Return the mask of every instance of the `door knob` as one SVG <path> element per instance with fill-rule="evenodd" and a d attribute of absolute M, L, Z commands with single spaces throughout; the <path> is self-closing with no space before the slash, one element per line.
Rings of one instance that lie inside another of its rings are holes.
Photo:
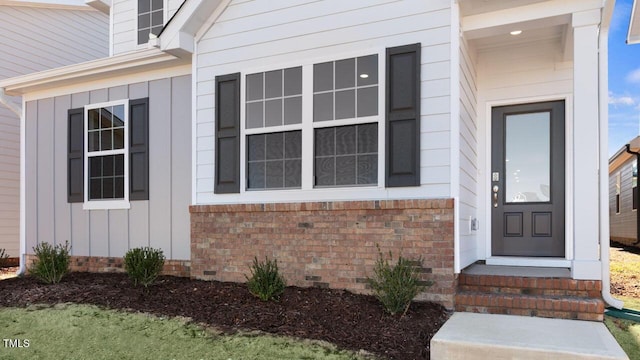
<path fill-rule="evenodd" d="M 494 185 L 492 189 L 493 191 L 493 207 L 496 208 L 498 207 L 498 193 L 499 189 L 498 185 Z"/>

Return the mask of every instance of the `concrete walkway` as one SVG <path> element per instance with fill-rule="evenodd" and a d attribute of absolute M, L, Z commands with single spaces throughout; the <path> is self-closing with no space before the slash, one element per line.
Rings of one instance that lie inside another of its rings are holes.
<path fill-rule="evenodd" d="M 451 317 L 431 340 L 431 360 L 518 359 L 528 360 L 551 359 L 555 360 L 584 359 L 613 359 L 628 360 L 627 356 L 613 337 L 603 323 L 586 321 L 553 319 L 507 315 L 484 314 L 457 312 Z"/>

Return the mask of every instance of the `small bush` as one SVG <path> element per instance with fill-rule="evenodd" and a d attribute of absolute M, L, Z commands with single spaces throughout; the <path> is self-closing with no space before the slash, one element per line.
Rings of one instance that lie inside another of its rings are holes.
<path fill-rule="evenodd" d="M 419 276 L 419 267 L 423 261 L 422 256 L 416 261 L 409 260 L 400 256 L 395 266 L 390 265 L 389 261 L 392 259 L 392 253 L 389 251 L 389 259 L 386 260 L 378 247 L 379 256 L 375 264 L 374 271 L 374 277 L 367 280 L 372 289 L 375 296 L 382 304 L 387 311 L 393 315 L 402 312 L 403 316 L 407 311 L 413 298 L 427 286 L 431 286 L 431 282 L 426 284 L 420 281 Z"/>
<path fill-rule="evenodd" d="M 36 259 L 29 270 L 30 273 L 41 281 L 48 284 L 58 283 L 69 271 L 70 256 L 69 255 L 70 247 L 67 241 L 64 245 L 58 244 L 54 246 L 44 241 L 33 248 Z"/>
<path fill-rule="evenodd" d="M 284 291 L 286 284 L 284 277 L 280 274 L 278 269 L 277 260 L 272 261 L 266 258 L 265 257 L 265 262 L 258 262 L 257 257 L 254 257 L 253 264 L 250 268 L 251 270 L 251 277 L 246 276 L 248 289 L 251 293 L 262 301 L 277 300 Z"/>
<path fill-rule="evenodd" d="M 136 287 L 139 283 L 146 288 L 152 284 L 157 278 L 162 270 L 164 264 L 165 258 L 161 249 L 156 249 L 149 247 L 145 247 L 143 248 L 135 248 L 128 251 L 124 257 L 124 266 L 127 273 Z"/>
<path fill-rule="evenodd" d="M 0 248 L 0 268 L 5 267 L 7 263 L 7 260 L 9 256 L 3 248 Z"/>

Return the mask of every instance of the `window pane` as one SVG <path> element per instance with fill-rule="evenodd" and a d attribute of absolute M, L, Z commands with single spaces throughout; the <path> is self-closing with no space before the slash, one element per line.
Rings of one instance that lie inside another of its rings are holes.
<path fill-rule="evenodd" d="M 116 128 L 113 130 L 114 142 L 114 149 L 123 149 L 124 147 L 124 128 Z"/>
<path fill-rule="evenodd" d="M 149 39 L 149 35 L 150 31 L 149 29 L 143 29 L 138 31 L 138 44 L 143 44 L 147 43 Z"/>
<path fill-rule="evenodd" d="M 138 11 L 139 13 L 148 12 L 150 11 L 150 8 L 151 0 L 138 0 Z"/>
<path fill-rule="evenodd" d="M 284 161 L 266 161 L 266 188 L 284 188 Z"/>
<path fill-rule="evenodd" d="M 280 97 L 282 96 L 282 70 L 273 71 L 265 72 L 265 98 L 269 98 Z"/>
<path fill-rule="evenodd" d="M 358 125 L 358 153 L 377 153 L 378 136 L 377 129 L 377 124 L 366 124 L 364 125 Z"/>
<path fill-rule="evenodd" d="M 162 9 L 163 7 L 163 0 L 152 0 L 151 10 L 155 10 Z"/>
<path fill-rule="evenodd" d="M 355 117 L 355 90 L 346 90 L 344 91 L 337 91 L 335 94 L 335 104 L 336 108 L 335 111 L 335 115 L 336 119 L 346 119 Z"/>
<path fill-rule="evenodd" d="M 285 187 L 301 187 L 301 160 L 285 160 Z"/>
<path fill-rule="evenodd" d="M 333 93 L 325 93 L 321 94 L 315 94 L 313 107 L 314 111 L 314 121 L 320 121 L 333 120 Z"/>
<path fill-rule="evenodd" d="M 359 185 L 372 184 L 374 185 L 377 184 L 378 164 L 378 159 L 377 155 L 360 155 L 357 159 L 357 167 L 358 177 L 357 182 Z"/>
<path fill-rule="evenodd" d="M 148 28 L 150 27 L 151 15 L 147 13 L 148 14 L 139 15 L 138 18 L 138 25 L 139 29 Z"/>
<path fill-rule="evenodd" d="M 336 185 L 352 185 L 356 184 L 356 155 L 352 156 L 340 156 L 336 157 Z"/>
<path fill-rule="evenodd" d="M 248 163 L 248 189 L 261 189 L 265 188 L 265 162 L 258 162 L 256 163 Z"/>
<path fill-rule="evenodd" d="M 100 158 L 102 158 L 102 175 L 106 177 L 108 176 L 109 177 L 114 176 L 114 157 L 112 156 L 105 156 Z"/>
<path fill-rule="evenodd" d="M 335 140 L 336 142 L 336 155 L 355 154 L 356 152 L 356 126 L 344 126 L 335 128 L 336 134 Z"/>
<path fill-rule="evenodd" d="M 88 147 L 89 151 L 99 151 L 100 149 L 100 131 L 93 131 L 88 133 Z"/>
<path fill-rule="evenodd" d="M 301 158 L 301 146 L 302 148 L 301 139 L 301 131 L 292 131 L 285 133 L 285 158 L 288 159 L 297 158 Z"/>
<path fill-rule="evenodd" d="M 94 178 L 102 176 L 102 158 L 100 157 L 91 157 L 93 158 L 89 158 L 89 173 L 91 178 Z"/>
<path fill-rule="evenodd" d="M 263 99 L 263 73 L 259 73 L 257 74 L 251 74 L 246 76 L 246 100 L 249 101 L 255 100 L 259 100 Z"/>
<path fill-rule="evenodd" d="M 335 89 L 350 88 L 355 87 L 355 59 L 351 58 L 352 59 L 341 60 L 335 62 Z"/>
<path fill-rule="evenodd" d="M 286 98 L 284 100 L 284 124 L 286 125 L 293 124 L 297 124 L 301 123 L 302 113 L 302 97 L 298 96 L 300 97 Z"/>
<path fill-rule="evenodd" d="M 256 102 L 254 103 L 250 103 L 246 104 L 246 127 L 249 129 L 254 128 L 258 128 L 263 127 L 263 102 Z"/>
<path fill-rule="evenodd" d="M 302 67 L 297 67 L 284 70 L 284 95 L 287 96 L 293 95 L 297 95 L 302 93 Z"/>
<path fill-rule="evenodd" d="M 335 157 L 326 157 L 322 158 L 315 158 L 315 170 L 316 186 L 331 186 L 335 185 L 334 177 L 335 169 L 334 163 Z"/>
<path fill-rule="evenodd" d="M 115 178 L 114 179 L 114 198 L 124 198 L 124 177 L 117 177 Z"/>
<path fill-rule="evenodd" d="M 156 11 L 151 14 L 151 25 L 155 27 L 163 24 L 163 11 L 161 10 L 157 11 Z"/>
<path fill-rule="evenodd" d="M 100 109 L 100 124 L 101 122 L 100 128 L 103 129 L 109 129 L 113 127 L 112 119 L 113 117 L 112 112 L 112 108 L 110 107 L 106 107 L 108 108 L 104 108 Z"/>
<path fill-rule="evenodd" d="M 266 135 L 266 141 L 267 145 L 266 157 L 267 160 L 278 159 L 284 159 L 284 133 L 273 133 Z"/>
<path fill-rule="evenodd" d="M 99 109 L 92 109 L 88 110 L 88 129 L 90 130 L 99 129 L 100 124 L 99 115 Z"/>
<path fill-rule="evenodd" d="M 278 99 L 274 100 L 267 100 L 265 103 L 265 126 L 279 126 L 283 124 L 282 113 L 282 99 Z"/>
<path fill-rule="evenodd" d="M 378 87 L 376 86 L 374 87 L 358 89 L 357 92 L 357 116 L 361 117 L 377 115 L 378 113 Z"/>
<path fill-rule="evenodd" d="M 124 176 L 124 155 L 115 155 L 114 158 L 114 175 L 119 176 Z"/>
<path fill-rule="evenodd" d="M 112 136 L 112 130 L 102 130 L 100 131 L 101 135 L 101 150 L 111 150 L 113 149 Z"/>
<path fill-rule="evenodd" d="M 89 199 L 101 199 L 102 197 L 102 182 L 101 178 L 97 178 L 99 179 L 90 179 L 89 184 L 89 190 L 90 196 L 89 194 Z"/>
<path fill-rule="evenodd" d="M 266 156 L 265 149 L 265 135 L 252 135 L 248 137 L 248 160 L 250 161 L 261 160 L 265 160 Z"/>
<path fill-rule="evenodd" d="M 159 26 L 152 27 L 150 32 L 156 35 L 159 35 L 162 30 L 163 26 L 161 25 Z"/>
<path fill-rule="evenodd" d="M 314 64 L 314 92 L 333 90 L 333 62 L 326 62 L 328 63 Z"/>
<path fill-rule="evenodd" d="M 114 197 L 114 182 L 112 177 L 107 177 L 109 178 L 103 178 L 102 184 L 103 188 L 102 190 L 103 198 L 105 199 L 109 199 Z"/>
<path fill-rule="evenodd" d="M 114 127 L 123 127 L 124 125 L 124 118 L 125 120 L 124 113 L 124 107 L 123 105 L 113 106 L 113 123 Z"/>
<path fill-rule="evenodd" d="M 358 86 L 363 86 L 377 84 L 378 82 L 378 55 L 371 55 L 369 56 L 359 57 L 357 60 L 358 82 Z"/>
<path fill-rule="evenodd" d="M 334 134 L 335 128 L 326 128 L 324 129 L 319 129 L 315 130 L 315 156 L 320 156 L 335 155 L 335 151 Z"/>

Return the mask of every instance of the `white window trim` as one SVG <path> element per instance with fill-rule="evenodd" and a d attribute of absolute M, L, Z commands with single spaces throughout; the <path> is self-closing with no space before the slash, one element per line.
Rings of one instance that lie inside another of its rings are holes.
<path fill-rule="evenodd" d="M 302 196 L 306 193 L 317 196 L 323 193 L 332 196 L 339 193 L 346 192 L 355 195 L 359 193 L 364 197 L 385 197 L 385 164 L 386 144 L 385 99 L 386 80 L 385 76 L 386 54 L 385 48 L 371 48 L 363 50 L 307 59 L 301 59 L 297 61 L 246 69 L 240 72 L 240 194 L 235 194 L 239 201 L 249 197 L 254 200 L 260 197 L 279 199 L 281 195 L 287 198 L 293 194 L 299 194 L 294 197 Z M 332 120 L 313 122 L 313 68 L 314 64 L 370 55 L 378 54 L 378 115 L 359 118 Z M 314 147 L 306 144 L 314 144 L 314 130 L 320 128 L 363 124 L 368 123 L 378 123 L 378 185 L 352 186 L 314 187 Z M 291 68 L 292 67 L 302 67 L 302 123 L 270 127 L 246 129 L 246 76 L 255 73 Z M 247 189 L 246 183 L 247 171 L 247 135 L 289 131 L 302 130 L 302 175 L 300 188 L 282 189 Z M 380 195 L 368 195 L 374 192 Z"/>
<path fill-rule="evenodd" d="M 125 209 L 130 209 L 129 192 L 129 104 L 129 99 L 115 101 L 91 104 L 84 107 L 83 129 L 84 143 L 83 159 L 84 163 L 83 179 L 84 185 L 84 197 L 83 210 L 90 210 Z M 112 106 L 118 106 L 120 105 L 124 106 L 124 148 L 116 150 L 100 151 L 98 156 L 124 154 L 124 199 L 94 200 L 89 200 L 89 158 L 94 156 L 89 156 L 88 143 L 88 114 L 89 110 L 94 109 Z"/>

